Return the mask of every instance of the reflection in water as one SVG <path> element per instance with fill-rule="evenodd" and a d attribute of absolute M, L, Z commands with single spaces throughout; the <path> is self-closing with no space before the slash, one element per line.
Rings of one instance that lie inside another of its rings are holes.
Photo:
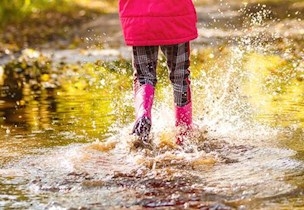
<path fill-rule="evenodd" d="M 303 33 L 298 31 L 294 39 L 276 35 L 262 40 L 261 26 L 267 26 L 266 30 L 271 34 L 271 25 L 278 25 L 276 21 L 266 21 L 270 14 L 268 10 L 264 13 L 252 13 L 248 28 L 258 33 L 243 35 L 223 45 L 193 50 L 192 78 L 196 129 L 194 137 L 188 140 L 182 149 L 173 143 L 174 133 L 173 115 L 169 81 L 160 80 L 157 89 L 156 103 L 153 112 L 153 143 L 152 150 L 134 148 L 134 136 L 129 135 L 133 118 L 131 84 L 131 70 L 129 62 L 121 60 L 108 64 L 86 64 L 79 66 L 63 65 L 64 73 L 56 76 L 61 86 L 35 89 L 23 82 L 17 97 L 3 98 L 0 104 L 1 123 L 0 136 L 1 157 L 0 162 L 0 207 L 20 209 L 139 209 L 147 208 L 166 209 L 288 209 L 304 208 L 303 121 L 303 40 L 296 38 Z M 234 11 L 237 16 L 248 16 L 247 9 Z M 165 75 L 167 73 L 160 64 L 159 73 Z M 295 20 L 285 20 L 291 23 Z"/>

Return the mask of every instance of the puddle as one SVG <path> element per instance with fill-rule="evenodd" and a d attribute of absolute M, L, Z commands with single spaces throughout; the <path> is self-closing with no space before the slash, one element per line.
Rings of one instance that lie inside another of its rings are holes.
<path fill-rule="evenodd" d="M 125 84 L 131 82 L 128 63 L 116 59 L 124 57 L 129 60 L 129 48 L 112 48 L 109 40 L 109 49 L 94 49 L 93 37 L 89 37 L 88 48 L 83 50 L 42 51 L 57 62 L 81 64 L 81 68 L 67 67 L 60 77 L 61 85 L 38 90 L 26 85 L 15 93 L 19 98 L 15 100 L 4 98 L 0 100 L 0 145 L 1 149 L 0 168 L 0 208 L 11 209 L 199 209 L 303 209 L 304 178 L 303 125 L 303 35 L 302 5 L 288 1 L 284 7 L 274 4 L 249 4 L 245 7 L 220 1 L 220 7 L 212 5 L 198 8 L 200 38 L 193 43 L 192 75 L 194 119 L 196 127 L 194 135 L 182 148 L 174 144 L 174 121 L 173 117 L 171 87 L 168 81 L 160 80 L 156 92 L 156 99 L 152 114 L 154 123 L 152 129 L 153 146 L 148 150 L 134 147 L 134 137 L 130 135 L 133 120 L 132 87 Z M 97 59 L 109 62 L 108 66 L 92 65 Z M 94 30 L 99 20 L 85 26 L 84 30 Z M 12 57 L 1 59 L 2 65 L 9 61 Z M 289 8 L 288 13 L 280 13 L 285 6 Z M 119 32 L 111 38 L 119 39 Z M 161 68 L 159 73 L 166 75 Z"/>

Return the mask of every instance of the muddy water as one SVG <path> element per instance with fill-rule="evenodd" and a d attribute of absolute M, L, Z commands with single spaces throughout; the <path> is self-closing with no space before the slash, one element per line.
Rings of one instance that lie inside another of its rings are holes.
<path fill-rule="evenodd" d="M 210 21 L 199 23 L 207 29 L 200 28 L 200 36 L 193 49 L 192 80 L 195 130 L 193 136 L 186 141 L 184 147 L 179 147 L 174 144 L 174 131 L 171 88 L 167 81 L 160 80 L 153 111 L 152 147 L 141 149 L 134 146 L 135 139 L 130 133 L 133 117 L 131 86 L 122 85 L 110 70 L 107 77 L 113 80 L 109 89 L 105 89 L 86 68 L 87 74 L 68 71 L 61 76 L 68 83 L 60 88 L 40 90 L 33 90 L 27 86 L 23 87 L 18 101 L 4 99 L 0 101 L 1 126 L 0 133 L 0 209 L 144 209 L 148 208 L 163 209 L 304 209 L 304 152 L 303 140 L 304 136 L 303 59 L 303 23 L 301 19 L 301 3 L 287 3 L 291 13 L 281 17 L 283 8 L 274 3 L 266 6 L 256 4 L 241 9 L 236 5 L 221 4 L 216 7 L 212 6 L 199 8 L 199 17 Z M 87 86 L 82 78 L 88 78 L 93 85 Z M 127 76 L 125 82 L 131 79 Z M 205 45 L 207 39 L 209 44 Z"/>

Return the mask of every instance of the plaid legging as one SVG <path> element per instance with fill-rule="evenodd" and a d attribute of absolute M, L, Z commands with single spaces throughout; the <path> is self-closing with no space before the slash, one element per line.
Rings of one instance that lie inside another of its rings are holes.
<path fill-rule="evenodd" d="M 132 63 L 134 71 L 134 88 L 135 88 L 141 85 L 148 84 L 155 86 L 157 82 L 156 71 L 158 57 L 159 47 L 167 59 L 167 65 L 169 69 L 169 77 L 171 82 L 173 86 L 174 96 L 174 101 L 177 106 L 183 106 L 188 104 L 191 100 L 190 82 L 189 78 L 190 72 L 189 70 L 190 62 L 189 58 L 190 54 L 190 46 L 189 42 L 186 43 L 173 45 L 159 46 L 133 46 L 133 54 Z"/>

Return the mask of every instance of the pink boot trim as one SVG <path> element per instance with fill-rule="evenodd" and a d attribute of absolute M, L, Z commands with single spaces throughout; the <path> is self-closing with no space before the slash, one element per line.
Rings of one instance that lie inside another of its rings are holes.
<path fill-rule="evenodd" d="M 151 121 L 151 111 L 153 103 L 154 95 L 154 86 L 147 84 L 139 86 L 135 90 L 135 104 L 136 120 L 137 120 L 142 117 L 148 117 Z"/>
<path fill-rule="evenodd" d="M 184 140 L 184 137 L 188 135 L 191 132 L 192 128 L 192 102 L 191 102 L 186 105 L 182 107 L 176 106 L 175 107 L 175 124 L 178 128 L 178 133 L 176 137 L 176 142 L 178 145 L 182 145 Z"/>
<path fill-rule="evenodd" d="M 176 119 L 175 125 L 178 126 L 182 126 L 191 127 L 192 123 L 192 102 L 191 102 L 186 105 L 182 107 L 176 106 L 175 107 L 175 121 Z"/>

